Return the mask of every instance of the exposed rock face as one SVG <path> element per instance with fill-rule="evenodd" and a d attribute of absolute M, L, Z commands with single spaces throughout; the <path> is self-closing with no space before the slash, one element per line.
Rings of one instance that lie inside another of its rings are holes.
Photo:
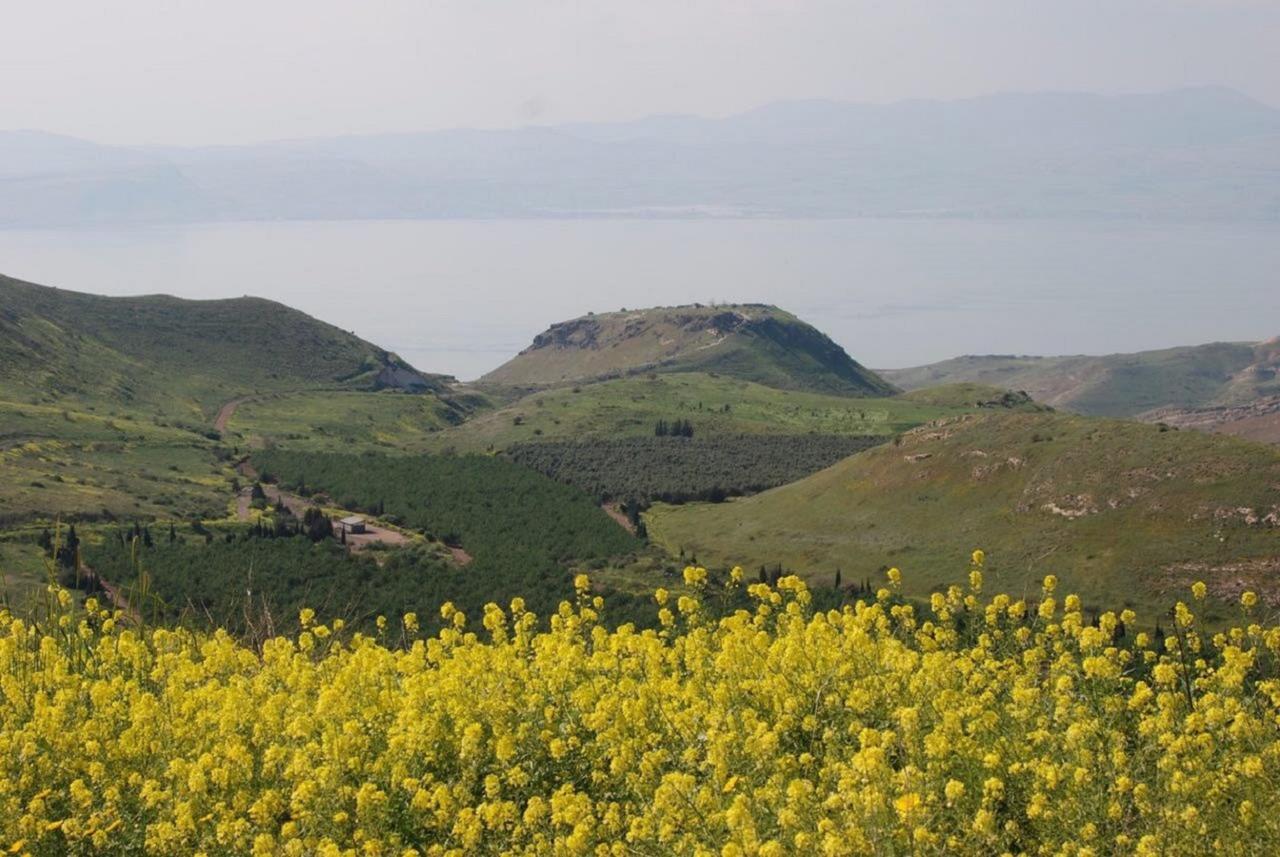
<path fill-rule="evenodd" d="M 698 314 L 677 314 L 660 317 L 646 315 L 627 320 L 620 330 L 611 331 L 608 344 L 651 335 L 661 327 L 674 327 L 680 332 L 687 334 L 709 333 L 713 336 L 725 336 L 739 331 L 753 323 L 748 316 L 740 312 L 726 311 L 714 315 Z M 601 336 L 606 332 L 604 326 L 593 316 L 553 324 L 544 332 L 535 337 L 530 347 L 520 353 L 527 354 L 544 348 L 577 349 L 598 349 L 602 347 Z"/>
<path fill-rule="evenodd" d="M 1264 442 L 1280 443 L 1280 394 L 1262 398 L 1240 405 L 1193 409 L 1163 408 L 1143 413 L 1140 417 L 1143 421 L 1164 424 L 1177 428 L 1230 434 Z"/>
<path fill-rule="evenodd" d="M 432 384 L 421 375 L 402 366 L 388 364 L 377 374 L 374 385 L 380 389 L 399 389 L 411 392 L 423 392 L 433 388 Z"/>
<path fill-rule="evenodd" d="M 601 323 L 591 318 L 585 318 L 552 324 L 548 330 L 536 336 L 530 347 L 519 353 L 526 354 L 545 348 L 599 348 L 598 340 L 601 330 Z"/>

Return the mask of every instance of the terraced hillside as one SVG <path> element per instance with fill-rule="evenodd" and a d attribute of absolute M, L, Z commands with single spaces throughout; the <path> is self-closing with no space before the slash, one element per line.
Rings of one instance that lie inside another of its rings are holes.
<path fill-rule="evenodd" d="M 773 387 L 858 396 L 883 396 L 896 392 L 891 385 L 853 360 L 839 345 L 810 325 L 777 307 L 755 304 L 709 306 L 695 305 L 591 314 L 556 324 L 537 336 L 530 347 L 480 380 L 482 384 L 534 389 L 613 378 L 640 373 L 715 372 Z"/>
<path fill-rule="evenodd" d="M 668 548 L 710 563 L 779 564 L 828 583 L 838 567 L 847 581 L 880 577 L 883 567 L 901 566 L 917 595 L 943 584 L 974 547 L 987 549 L 992 587 L 1035 595 L 1041 576 L 1052 572 L 1093 603 L 1131 604 L 1161 611 L 1196 578 L 1207 581 L 1211 594 L 1231 603 L 1244 588 L 1258 588 L 1273 605 L 1280 606 L 1280 450 L 1227 437 L 1055 413 L 1003 412 L 950 418 L 906 433 L 899 444 L 886 444 L 854 456 L 799 482 L 724 504 L 654 508 L 647 518 L 650 535 Z"/>
<path fill-rule="evenodd" d="M 1197 409 L 1219 406 L 1239 406 L 1280 393 L 1280 338 L 1258 343 L 1217 343 L 1127 354 L 1049 357 L 1004 355 L 971 355 L 910 369 L 880 370 L 882 376 L 905 389 L 912 390 L 943 384 L 973 382 L 1026 392 L 1039 402 L 1082 414 L 1130 418 L 1158 408 Z"/>

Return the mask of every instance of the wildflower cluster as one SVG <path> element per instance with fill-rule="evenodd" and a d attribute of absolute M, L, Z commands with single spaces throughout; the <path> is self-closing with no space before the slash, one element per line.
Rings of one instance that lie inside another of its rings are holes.
<path fill-rule="evenodd" d="M 658 592 L 659 629 L 604 628 L 587 578 L 576 579 L 577 600 L 540 623 L 518 600 L 505 610 L 492 603 L 476 621 L 446 603 L 443 630 L 430 639 L 417 638 L 418 616 L 402 617 L 403 647 L 320 623 L 308 610 L 297 638 L 275 638 L 256 651 L 226 634 L 131 628 L 92 601 L 36 624 L 0 615 L 0 837 L 9 852 L 300 855 L 638 854 L 751 855 L 936 854 L 1275 853 L 1280 847 L 1280 681 L 1275 678 L 1280 628 L 1248 624 L 1230 631 L 1208 637 L 1184 603 L 1164 639 L 1133 631 L 1136 616 L 1107 613 L 1090 623 L 1073 595 L 1059 603 L 1050 578 L 1037 605 L 1001 595 L 982 599 L 982 556 L 976 553 L 967 586 L 937 593 L 924 611 L 896 598 L 897 570 L 875 601 L 817 613 L 797 577 L 748 586 L 752 607 L 717 618 L 699 602 L 706 571 L 689 569 L 683 596 Z"/>

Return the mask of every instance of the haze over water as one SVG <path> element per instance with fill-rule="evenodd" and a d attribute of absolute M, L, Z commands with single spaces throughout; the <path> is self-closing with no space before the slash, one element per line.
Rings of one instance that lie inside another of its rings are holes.
<path fill-rule="evenodd" d="M 856 359 L 874 368 L 915 365 L 967 353 L 1108 353 L 1225 340 L 1258 340 L 1280 334 L 1280 224 L 1155 224 L 1124 222 L 876 220 L 752 220 L 499 220 L 245 223 L 124 229 L 0 230 L 0 272 L 47 285 L 113 295 L 164 293 L 195 299 L 257 295 L 289 304 L 401 354 L 420 369 L 472 379 L 501 364 L 550 323 L 594 311 L 701 301 L 776 303 L 831 334 Z"/>

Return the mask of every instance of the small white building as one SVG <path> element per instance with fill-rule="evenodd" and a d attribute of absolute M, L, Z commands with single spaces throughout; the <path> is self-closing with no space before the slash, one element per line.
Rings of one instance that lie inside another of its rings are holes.
<path fill-rule="evenodd" d="M 362 534 L 366 532 L 366 520 L 361 516 L 356 515 L 344 518 L 339 521 L 340 532 L 350 535 L 355 534 Z"/>

